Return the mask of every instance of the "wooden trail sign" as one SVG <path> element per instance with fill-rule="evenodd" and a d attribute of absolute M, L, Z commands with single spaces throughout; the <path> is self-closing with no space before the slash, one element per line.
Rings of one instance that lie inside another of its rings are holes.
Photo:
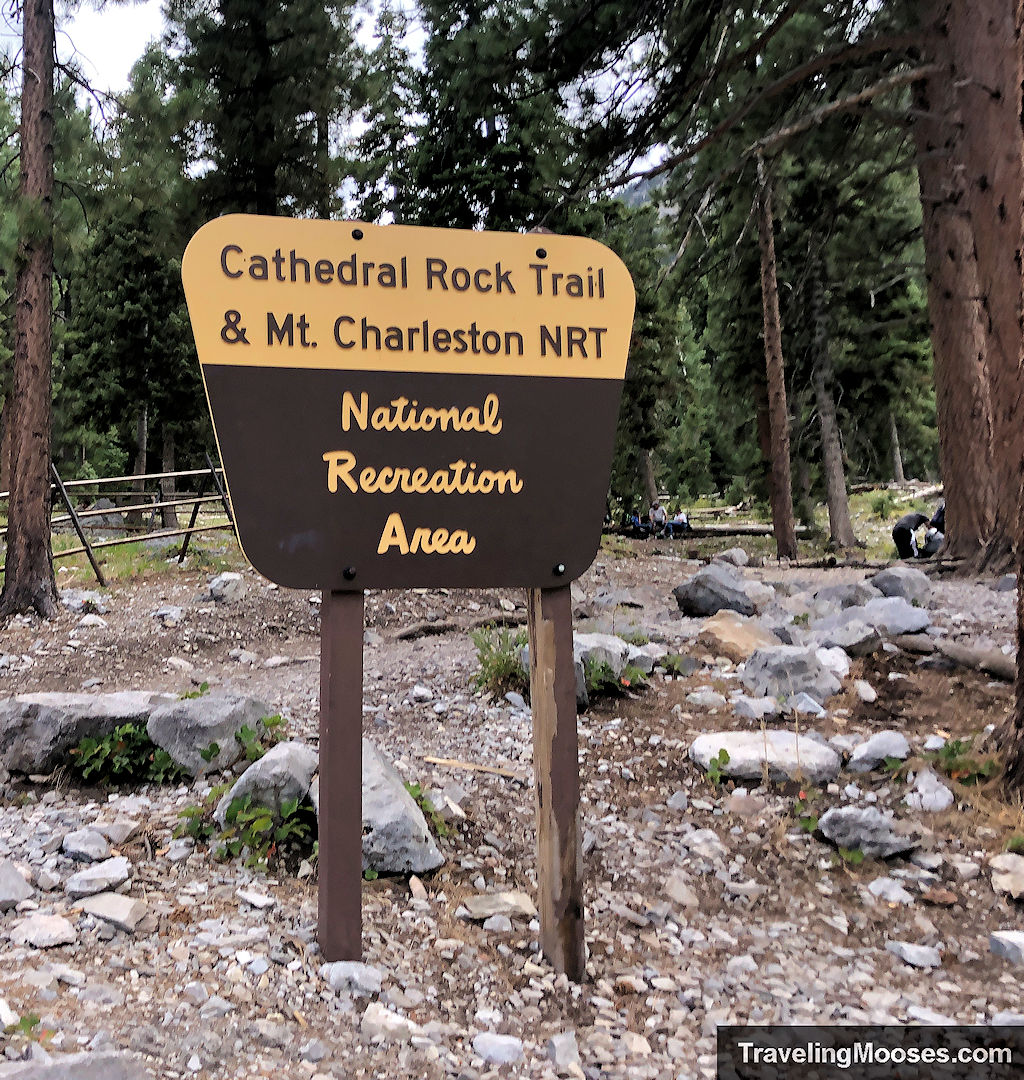
<path fill-rule="evenodd" d="M 578 793 L 572 651 L 568 584 L 589 566 L 598 549 L 635 297 L 628 271 L 613 253 L 591 239 L 540 234 L 489 233 L 233 215 L 207 223 L 192 239 L 183 257 L 183 281 L 210 408 L 242 549 L 257 571 L 285 586 L 322 589 L 320 892 L 322 945 L 328 958 L 358 954 L 362 596 L 366 588 L 523 586 L 530 589 L 531 676 L 534 698 L 541 917 L 546 952 L 576 978 L 582 973 L 582 907 L 579 892 Z"/>

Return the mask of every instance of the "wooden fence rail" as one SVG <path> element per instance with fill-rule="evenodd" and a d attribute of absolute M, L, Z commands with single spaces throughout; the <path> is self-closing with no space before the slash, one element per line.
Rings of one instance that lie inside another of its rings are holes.
<path fill-rule="evenodd" d="M 99 584 L 104 587 L 106 583 L 94 551 L 101 548 L 114 547 L 143 540 L 183 537 L 178 557 L 179 564 L 183 562 L 193 534 L 230 528 L 234 531 L 234 521 L 222 476 L 222 470 L 206 455 L 207 468 L 158 473 L 64 481 L 51 462 L 53 504 L 62 501 L 68 513 L 50 517 L 53 530 L 71 524 L 80 541 L 80 546 L 53 552 L 53 561 L 86 553 Z M 191 513 L 188 528 L 154 529 L 155 519 L 148 525 L 122 520 L 115 525 L 104 524 L 99 526 L 103 531 L 123 531 L 129 535 L 91 541 L 85 532 L 88 519 L 158 511 L 181 506 L 191 506 Z M 146 494 L 137 490 L 126 492 L 110 491 L 110 495 L 125 494 L 136 501 L 104 508 L 76 508 L 67 489 L 88 487 L 95 488 L 98 495 L 102 488 L 122 484 L 136 484 L 148 481 L 158 481 L 157 497 L 149 501 L 140 501 Z M 162 500 L 162 481 L 183 478 L 199 478 L 196 494 Z M 229 519 L 226 524 L 198 525 L 200 506 L 220 503 Z M 9 492 L 0 492 L 0 502 L 9 499 Z M 7 529 L 0 529 L 0 540 L 6 539 Z M 206 490 L 212 484 L 215 493 L 207 495 Z"/>

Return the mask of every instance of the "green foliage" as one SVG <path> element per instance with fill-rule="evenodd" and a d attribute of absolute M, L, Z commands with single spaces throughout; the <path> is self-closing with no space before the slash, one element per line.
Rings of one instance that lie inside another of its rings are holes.
<path fill-rule="evenodd" d="M 1000 768 L 998 761 L 993 758 L 978 759 L 970 754 L 973 744 L 973 736 L 965 739 L 949 739 L 940 750 L 924 756 L 950 778 L 966 786 L 974 786 L 989 780 L 998 775 Z"/>
<path fill-rule="evenodd" d="M 814 833 L 818 826 L 819 817 L 814 808 L 814 804 L 819 800 L 821 793 L 817 788 L 808 787 L 800 790 L 798 797 L 794 800 L 793 809 L 797 822 L 801 829 L 808 833 Z"/>
<path fill-rule="evenodd" d="M 869 504 L 871 511 L 877 519 L 884 521 L 890 518 L 899 504 L 895 493 L 888 491 L 882 491 L 871 496 Z"/>
<path fill-rule="evenodd" d="M 294 799 L 283 802 L 278 814 L 268 807 L 253 802 L 251 794 L 237 797 L 226 808 L 224 829 L 219 829 L 213 817 L 214 810 L 228 787 L 226 783 L 213 789 L 201 805 L 189 805 L 179 812 L 179 823 L 174 832 L 175 837 L 187 836 L 199 843 L 212 842 L 215 857 L 222 860 L 243 857 L 246 866 L 266 872 L 270 866 L 315 857 L 317 848 L 315 839 L 316 825 L 315 813 L 311 804 Z"/>
<path fill-rule="evenodd" d="M 520 654 L 528 639 L 525 630 L 495 629 L 482 628 L 471 632 L 470 637 L 477 650 L 479 670 L 475 678 L 476 688 L 486 690 L 494 701 L 501 700 L 508 691 L 518 692 L 529 700 L 529 676 L 520 661 Z"/>
<path fill-rule="evenodd" d="M 620 638 L 630 644 L 639 647 L 649 644 L 650 640 L 648 636 L 638 629 L 619 634 Z"/>
<path fill-rule="evenodd" d="M 616 696 L 622 694 L 631 687 L 643 687 L 646 681 L 643 671 L 633 665 L 625 665 L 618 677 L 612 668 L 606 661 L 596 661 L 586 656 L 583 661 L 585 684 L 589 700 L 604 696 Z"/>
<path fill-rule="evenodd" d="M 407 781 L 404 785 L 406 790 L 414 800 L 429 821 L 437 837 L 446 837 L 449 831 L 447 825 L 431 801 L 422 790 L 421 784 Z"/>
<path fill-rule="evenodd" d="M 677 654 L 670 653 L 661 659 L 658 663 L 669 675 L 681 677 L 692 673 L 692 664 L 685 658 Z"/>
<path fill-rule="evenodd" d="M 126 722 L 110 733 L 99 738 L 85 737 L 70 753 L 70 771 L 83 779 L 103 785 L 133 782 L 174 783 L 189 775 L 173 762 L 168 753 L 150 740 L 144 726 Z"/>
<path fill-rule="evenodd" d="M 1005 845 L 1005 850 L 1012 853 L 1020 854 L 1024 854 L 1024 836 L 1019 834 L 1015 834 L 1008 839 Z"/>
<path fill-rule="evenodd" d="M 721 784 L 723 777 L 723 769 L 729 762 L 730 756 L 726 748 L 722 747 L 717 754 L 710 759 L 707 769 L 707 774 L 708 778 L 713 785 L 717 787 Z"/>
<path fill-rule="evenodd" d="M 209 683 L 204 680 L 196 690 L 185 692 L 180 695 L 181 700 L 197 699 L 207 694 L 209 690 Z"/>
<path fill-rule="evenodd" d="M 839 847 L 838 852 L 839 856 L 846 864 L 854 866 L 860 865 L 864 862 L 865 858 L 864 852 L 859 848 L 852 848 Z"/>

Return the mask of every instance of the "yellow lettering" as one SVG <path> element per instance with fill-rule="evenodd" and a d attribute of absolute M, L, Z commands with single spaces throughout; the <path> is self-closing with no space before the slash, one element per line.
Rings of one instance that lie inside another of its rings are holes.
<path fill-rule="evenodd" d="M 351 476 L 351 472 L 356 462 L 355 456 L 350 451 L 334 451 L 323 453 L 323 460 L 328 464 L 328 488 L 331 493 L 337 493 L 339 478 L 353 494 L 358 490 L 358 486 Z"/>
<path fill-rule="evenodd" d="M 360 402 L 358 408 L 355 403 L 355 398 L 351 391 L 346 390 L 343 394 L 341 412 L 341 425 L 343 430 L 348 431 L 353 417 L 360 430 L 365 431 L 367 426 L 368 406 L 368 395 L 365 391 L 360 394 Z"/>
<path fill-rule="evenodd" d="M 377 553 L 381 555 L 386 553 L 393 546 L 398 547 L 400 555 L 407 555 L 410 549 L 403 521 L 399 513 L 393 512 L 387 519 L 378 546 Z"/>

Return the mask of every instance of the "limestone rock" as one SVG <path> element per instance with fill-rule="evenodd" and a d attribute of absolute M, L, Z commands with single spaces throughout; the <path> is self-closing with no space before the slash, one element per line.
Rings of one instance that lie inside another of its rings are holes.
<path fill-rule="evenodd" d="M 1009 894 L 1013 899 L 1024 899 L 1024 856 L 1008 852 L 1004 852 L 992 858 L 989 862 L 989 866 L 992 871 L 992 886 L 996 891 Z"/>
<path fill-rule="evenodd" d="M 698 638 L 698 644 L 703 645 L 716 656 L 720 655 L 738 663 L 746 660 L 758 649 L 781 645 L 780 639 L 754 619 L 747 618 L 732 609 L 723 609 L 706 621 Z"/>
<path fill-rule="evenodd" d="M 222 771 L 241 759 L 243 748 L 236 735 L 245 725 L 257 733 L 263 732 L 263 719 L 272 711 L 264 701 L 235 695 L 211 693 L 199 697 L 175 701 L 154 710 L 147 723 L 147 731 L 151 740 L 166 751 L 174 761 L 196 777 L 208 771 Z M 209 762 L 201 754 L 211 749 L 214 743 L 219 750 Z"/>
<path fill-rule="evenodd" d="M 531 918 L 537 914 L 533 901 L 526 893 L 519 891 L 508 891 L 496 893 L 484 894 L 467 897 L 462 902 L 471 920 L 482 921 L 496 915 L 504 915 L 519 918 Z"/>
<path fill-rule="evenodd" d="M 606 664 L 616 678 L 620 675 L 627 661 L 629 646 L 624 640 L 616 636 L 607 634 L 573 634 L 574 655 L 589 664 Z"/>
<path fill-rule="evenodd" d="M 8 910 L 32 895 L 32 888 L 10 860 L 0 858 L 0 912 Z"/>
<path fill-rule="evenodd" d="M 420 1034 L 422 1029 L 413 1021 L 387 1008 L 379 1002 L 371 1002 L 363 1013 L 360 1024 L 360 1030 L 364 1037 L 370 1040 L 409 1042 L 415 1036 Z"/>
<path fill-rule="evenodd" d="M 362 739 L 362 783 L 363 859 L 364 869 L 371 868 L 383 873 L 423 873 L 437 869 L 445 860 L 430 832 L 420 808 L 405 788 L 402 780 L 393 766 L 369 740 Z"/>
<path fill-rule="evenodd" d="M 107 859 L 110 853 L 109 843 L 97 830 L 90 828 L 83 828 L 74 831 L 64 836 L 61 847 L 64 853 L 74 860 L 85 862 L 95 862 Z"/>
<path fill-rule="evenodd" d="M 748 594 L 743 579 L 731 569 L 720 563 L 712 563 L 697 572 L 693 577 L 673 590 L 678 606 L 685 616 L 711 616 L 723 609 L 731 609 L 743 615 L 748 616 L 755 614 L 755 604 Z"/>
<path fill-rule="evenodd" d="M 144 726 L 154 708 L 174 698 L 170 695 L 139 692 L 99 694 L 43 692 L 20 695 L 0 701 L 0 762 L 11 771 L 33 774 L 48 774 L 65 760 L 68 751 L 77 746 L 84 737 L 101 738 L 127 722 Z"/>
<path fill-rule="evenodd" d="M 747 779 L 760 779 L 766 763 L 769 775 L 772 779 L 801 778 L 815 782 L 831 780 L 838 774 L 840 767 L 839 755 L 831 748 L 805 736 L 800 736 L 788 731 L 771 730 L 766 732 L 725 732 L 702 734 L 691 744 L 689 757 L 706 770 L 712 759 L 719 756 L 724 748 L 730 759 L 720 768 L 724 776 Z"/>
<path fill-rule="evenodd" d="M 59 1055 L 54 1054 L 49 1061 L 31 1061 L 0 1064 L 0 1080 L 147 1080 L 147 1073 L 136 1059 L 123 1053 L 98 1051 Z"/>
<path fill-rule="evenodd" d="M 745 665 L 742 677 L 743 685 L 755 696 L 789 697 L 801 692 L 807 693 L 817 702 L 822 704 L 841 689 L 841 682 L 820 660 L 815 649 L 796 646 L 778 646 L 755 651 Z"/>
<path fill-rule="evenodd" d="M 474 1037 L 472 1041 L 474 1052 L 490 1064 L 508 1064 L 521 1060 L 523 1056 L 523 1045 L 521 1040 L 513 1036 L 503 1035 L 490 1032 L 482 1032 Z"/>
<path fill-rule="evenodd" d="M 229 604 L 241 599 L 245 591 L 245 583 L 241 574 L 227 571 L 218 575 L 209 582 L 209 588 L 210 594 L 214 601 L 221 603 Z"/>
<path fill-rule="evenodd" d="M 1008 960 L 1015 964 L 1024 964 L 1024 932 L 1015 930 L 1000 930 L 989 933 L 989 942 L 991 952 Z"/>
<path fill-rule="evenodd" d="M 917 839 L 896 830 L 893 820 L 874 807 L 861 807 L 843 806 L 830 809 L 819 818 L 818 829 L 835 846 L 851 850 L 860 849 L 866 857 L 883 858 L 912 850 L 919 845 Z"/>
<path fill-rule="evenodd" d="M 92 896 L 82 901 L 82 909 L 87 913 L 132 934 L 148 913 L 148 907 L 142 900 L 111 892 L 107 892 Z"/>
<path fill-rule="evenodd" d="M 75 943 L 77 939 L 77 932 L 72 924 L 65 918 L 55 915 L 35 914 L 16 922 L 11 931 L 11 941 L 16 945 L 26 945 L 40 949 Z"/>
<path fill-rule="evenodd" d="M 122 855 L 106 859 L 70 876 L 65 883 L 65 890 L 70 897 L 79 898 L 109 891 L 114 889 L 128 881 L 131 875 L 131 869 L 128 859 Z"/>
<path fill-rule="evenodd" d="M 383 982 L 382 972 L 375 967 L 356 961 L 339 961 L 322 965 L 320 971 L 321 975 L 334 991 L 341 993 L 349 993 L 355 996 L 371 996 L 380 992 Z"/>
<path fill-rule="evenodd" d="M 901 597 L 909 601 L 926 602 L 932 592 L 932 585 L 928 576 L 922 570 L 909 566 L 891 566 L 866 579 L 886 597 Z"/>
<path fill-rule="evenodd" d="M 249 795 L 253 804 L 265 806 L 279 816 L 283 803 L 294 799 L 301 800 L 306 796 L 318 764 L 318 755 L 313 749 L 299 742 L 288 741 L 276 744 L 261 758 L 249 766 L 219 803 L 214 814 L 215 820 L 223 827 L 228 808 L 235 799 Z"/>
<path fill-rule="evenodd" d="M 941 957 L 938 949 L 906 942 L 896 941 L 887 941 L 886 949 L 909 965 L 918 968 L 934 968 L 941 966 Z"/>
<path fill-rule="evenodd" d="M 910 753 L 909 742 L 901 732 L 890 730 L 876 733 L 856 748 L 851 756 L 848 767 L 851 772 L 868 772 L 883 764 L 886 758 L 895 758 L 901 761 L 906 760 Z"/>
<path fill-rule="evenodd" d="M 914 790 L 904 798 L 904 803 L 910 808 L 933 813 L 945 810 L 952 806 L 955 800 L 954 794 L 931 770 L 925 769 L 918 773 L 915 781 Z"/>

